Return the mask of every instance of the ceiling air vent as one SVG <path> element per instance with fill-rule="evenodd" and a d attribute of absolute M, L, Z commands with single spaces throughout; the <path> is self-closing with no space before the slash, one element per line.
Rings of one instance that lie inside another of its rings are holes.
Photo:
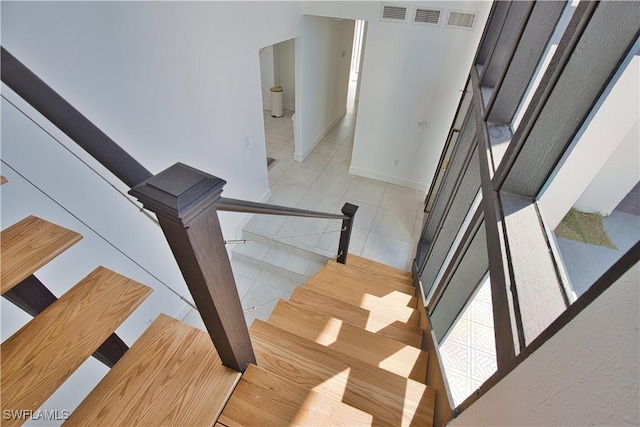
<path fill-rule="evenodd" d="M 426 25 L 430 25 L 437 26 L 439 22 L 442 11 L 438 9 L 432 9 L 416 8 L 413 20 L 413 23 Z"/>
<path fill-rule="evenodd" d="M 399 22 L 403 23 L 407 21 L 408 6 L 399 5 L 383 4 L 382 7 L 380 19 L 382 21 Z"/>
<path fill-rule="evenodd" d="M 449 27 L 469 29 L 473 27 L 476 17 L 476 13 L 472 12 L 454 11 L 450 10 L 448 15 L 447 20 L 446 26 Z"/>

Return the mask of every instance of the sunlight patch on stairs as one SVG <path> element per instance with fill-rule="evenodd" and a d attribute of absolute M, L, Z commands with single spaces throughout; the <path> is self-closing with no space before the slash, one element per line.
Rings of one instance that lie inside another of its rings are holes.
<path fill-rule="evenodd" d="M 312 390 L 327 394 L 336 399 L 342 401 L 344 400 L 344 394 L 347 388 L 348 380 L 351 372 L 351 368 L 349 367 L 337 373 L 331 377 L 311 388 Z"/>
<path fill-rule="evenodd" d="M 325 346 L 329 346 L 334 343 L 337 342 L 343 322 L 340 320 L 333 318 L 329 318 L 325 326 L 315 341 L 316 342 Z"/>

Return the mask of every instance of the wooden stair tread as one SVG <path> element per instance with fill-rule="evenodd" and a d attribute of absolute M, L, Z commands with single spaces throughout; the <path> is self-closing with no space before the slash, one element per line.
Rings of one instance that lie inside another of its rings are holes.
<path fill-rule="evenodd" d="M 342 401 L 373 416 L 373 425 L 432 425 L 435 392 L 423 384 L 400 376 L 350 357 L 256 319 L 249 330 L 259 366 L 300 385 Z"/>
<path fill-rule="evenodd" d="M 220 425 L 229 426 L 283 426 L 287 425 L 304 426 L 353 426 L 370 425 L 373 419 L 370 415 L 330 397 L 312 390 L 307 389 L 255 365 L 249 365 L 224 409 L 219 419 Z"/>
<path fill-rule="evenodd" d="M 82 238 L 80 234 L 34 216 L 30 216 L 2 231 L 1 236 L 1 253 L 0 294 L 3 294 L 25 279 Z"/>
<path fill-rule="evenodd" d="M 328 281 L 326 278 L 320 278 L 313 276 L 305 283 L 304 287 L 368 310 L 379 312 L 391 318 L 414 325 L 418 325 L 418 311 L 414 309 L 416 302 L 416 298 L 396 291 L 390 292 L 365 282 L 350 282 L 347 284 L 343 282 L 335 280 Z"/>
<path fill-rule="evenodd" d="M 323 270 L 332 271 L 353 278 L 378 283 L 386 286 L 391 289 L 399 291 L 413 296 L 415 293 L 415 289 L 412 282 L 400 281 L 392 277 L 381 275 L 369 275 L 364 273 L 359 270 L 347 265 L 342 264 L 334 261 L 329 261 Z"/>
<path fill-rule="evenodd" d="M 9 181 L 6 178 L 6 177 L 0 175 L 0 185 L 3 185 Z"/>
<path fill-rule="evenodd" d="M 426 376 L 428 354 L 419 349 L 357 327 L 338 319 L 330 317 L 311 311 L 304 307 L 285 300 L 280 300 L 269 318 L 268 323 L 301 337 L 325 346 L 340 353 L 389 371 L 406 378 L 410 378 L 416 381 L 424 383 Z"/>
<path fill-rule="evenodd" d="M 67 421 L 68 425 L 214 425 L 226 402 L 240 378 L 241 374 L 222 365 L 209 335 L 203 331 L 161 314 L 73 413 Z"/>
<path fill-rule="evenodd" d="M 401 280 L 409 279 L 412 283 L 412 276 L 411 272 L 404 270 L 385 264 L 365 258 L 349 253 L 347 257 L 346 265 L 355 268 L 359 269 L 367 273 L 375 275 L 382 275 L 391 277 L 395 277 Z"/>
<path fill-rule="evenodd" d="M 99 267 L 3 343 L 0 348 L 2 361 L 1 380 L 2 410 L 35 410 L 98 348 L 150 293 L 151 289 L 141 284 L 102 267 Z M 85 332 L 88 324 L 91 328 L 91 334 Z"/>
<path fill-rule="evenodd" d="M 386 316 L 382 313 L 376 311 L 372 311 L 344 302 L 340 300 L 304 287 L 298 287 L 294 291 L 289 300 L 322 314 L 340 319 L 351 324 L 362 328 L 368 331 L 383 335 L 409 345 L 420 348 L 422 341 L 422 330 L 418 326 L 402 322 Z"/>
<path fill-rule="evenodd" d="M 414 290 L 412 287 L 410 292 L 397 290 L 394 286 L 390 286 L 386 283 L 374 280 L 370 280 L 365 277 L 356 277 L 348 275 L 337 269 L 327 268 L 323 268 L 310 279 L 322 280 L 334 284 L 340 284 L 342 288 L 343 292 L 353 290 L 357 293 L 361 291 L 366 291 L 366 293 L 380 297 L 386 297 L 389 303 L 398 304 L 405 306 L 416 307 L 416 299 L 413 295 Z"/>

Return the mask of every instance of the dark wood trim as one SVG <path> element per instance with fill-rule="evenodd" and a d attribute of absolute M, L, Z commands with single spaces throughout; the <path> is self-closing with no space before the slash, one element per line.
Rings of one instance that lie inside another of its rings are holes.
<path fill-rule="evenodd" d="M 499 202 L 498 195 L 491 186 L 491 173 L 492 169 L 490 161 L 489 135 L 484 117 L 484 110 L 480 93 L 479 78 L 476 69 L 472 67 L 471 72 L 472 86 L 477 124 L 477 147 L 479 155 L 485 224 L 487 239 L 494 323 L 494 330 L 498 371 L 510 369 L 515 362 L 516 349 L 520 349 L 521 337 L 521 330 L 518 326 L 516 318 L 517 312 L 517 296 L 513 295 L 508 271 L 507 248 L 505 244 L 501 207 Z"/>
<path fill-rule="evenodd" d="M 35 317 L 57 300 L 57 297 L 38 279 L 35 276 L 31 275 L 3 295 L 5 298 L 30 315 Z M 114 333 L 94 352 L 92 356 L 110 368 L 114 366 L 126 352 L 129 347 Z"/>
<path fill-rule="evenodd" d="M 256 361 L 226 248 L 215 205 L 226 181 L 185 165 L 178 163 L 132 189 L 129 193 L 138 198 L 146 208 L 156 213 L 160 224 L 200 314 L 224 365 L 242 373 L 249 364 Z"/>
<path fill-rule="evenodd" d="M 131 188 L 152 176 L 150 172 L 96 126 L 3 47 L 0 47 L 1 53 L 1 80 L 9 87 L 58 128 L 123 182 Z"/>
<path fill-rule="evenodd" d="M 640 242 L 638 242 L 631 248 L 598 279 L 593 284 L 587 291 L 583 294 L 559 316 L 524 349 L 516 356 L 514 365 L 509 370 L 499 370 L 482 384 L 482 386 L 455 408 L 454 413 L 458 415 L 469 407 L 506 376 L 560 331 L 623 276 L 629 270 L 640 261 Z"/>
<path fill-rule="evenodd" d="M 343 220 L 349 219 L 348 215 L 342 215 L 317 211 L 307 210 L 284 206 L 274 205 L 263 203 L 221 197 L 215 204 L 216 210 L 221 211 L 237 212 L 258 214 L 277 215 L 316 218 L 334 219 Z"/>

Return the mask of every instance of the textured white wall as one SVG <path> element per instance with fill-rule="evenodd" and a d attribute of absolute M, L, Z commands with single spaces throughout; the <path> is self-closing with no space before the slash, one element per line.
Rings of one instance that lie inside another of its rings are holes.
<path fill-rule="evenodd" d="M 631 270 L 513 371 L 448 425 L 453 426 L 489 425 L 494 426 L 565 426 L 569 425 L 578 426 L 590 425 L 603 426 L 640 425 L 640 371 L 639 367 L 640 353 L 640 291 L 638 285 L 639 269 L 637 264 Z"/>

